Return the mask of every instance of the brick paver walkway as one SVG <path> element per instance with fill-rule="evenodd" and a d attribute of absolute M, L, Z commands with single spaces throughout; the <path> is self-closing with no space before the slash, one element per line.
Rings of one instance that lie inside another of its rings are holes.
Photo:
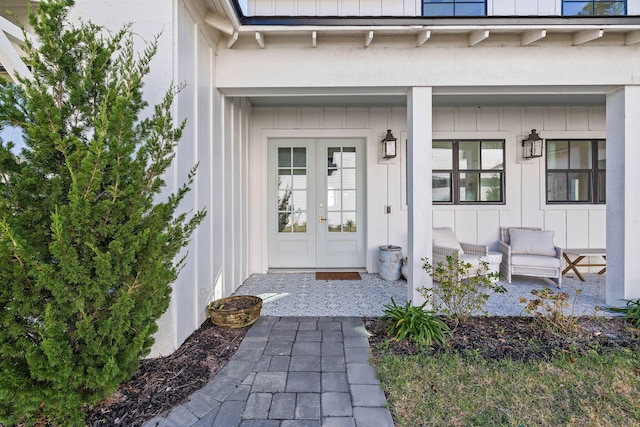
<path fill-rule="evenodd" d="M 359 317 L 270 317 L 261 317 L 248 331 L 236 353 L 208 384 L 191 396 L 188 402 L 173 409 L 167 418 L 153 418 L 144 427 L 158 426 L 275 427 L 343 427 L 393 427 L 393 422 L 373 367 L 369 364 L 370 350 L 363 322 Z"/>

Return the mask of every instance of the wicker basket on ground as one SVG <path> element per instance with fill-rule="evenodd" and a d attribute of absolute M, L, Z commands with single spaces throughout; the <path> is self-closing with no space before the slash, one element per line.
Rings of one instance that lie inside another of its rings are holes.
<path fill-rule="evenodd" d="M 212 323 L 219 326 L 234 328 L 242 328 L 253 324 L 258 319 L 263 303 L 262 299 L 256 296 L 250 295 L 237 295 L 216 300 L 207 305 Z"/>

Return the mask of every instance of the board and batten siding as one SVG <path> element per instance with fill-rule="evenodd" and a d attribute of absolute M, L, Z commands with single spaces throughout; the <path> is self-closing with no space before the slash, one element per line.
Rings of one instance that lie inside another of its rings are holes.
<path fill-rule="evenodd" d="M 343 17 L 354 16 L 403 16 L 410 17 L 421 16 L 422 6 L 421 0 L 249 0 L 247 6 L 247 16 L 339 16 Z M 487 0 L 487 12 L 489 16 L 552 16 L 561 14 L 561 0 Z"/>
<path fill-rule="evenodd" d="M 399 16 L 412 17 L 421 16 L 421 0 L 248 0 L 246 15 L 251 16 L 338 16 L 342 17 L 373 16 Z M 562 12 L 562 0 L 487 0 L 487 16 L 560 16 Z M 627 14 L 631 16 L 640 14 L 640 2 L 631 0 L 627 5 Z"/>
<path fill-rule="evenodd" d="M 433 226 L 450 226 L 461 241 L 486 244 L 493 250 L 498 250 L 499 226 L 520 226 L 541 227 L 555 232 L 555 244 L 564 247 L 606 247 L 606 205 L 547 205 L 545 201 L 544 159 L 522 160 L 520 142 L 535 127 L 544 138 L 605 138 L 605 107 L 435 107 L 433 113 L 434 139 L 458 138 L 462 139 L 485 138 L 506 139 L 506 205 L 463 206 L 433 205 Z M 253 108 L 252 147 L 252 186 L 259 195 L 260 212 L 265 212 L 267 205 L 266 177 L 267 172 L 267 135 L 306 135 L 311 138 L 321 134 L 340 135 L 340 131 L 370 135 L 367 145 L 366 184 L 368 271 L 375 272 L 377 247 L 387 243 L 387 218 L 389 218 L 389 242 L 407 248 L 406 170 L 403 144 L 398 158 L 386 161 L 380 159 L 379 144 L 388 129 L 392 129 L 396 138 L 406 134 L 406 108 Z M 252 271 L 266 272 L 268 267 L 266 239 L 258 235 L 267 230 L 266 215 L 253 216 L 253 242 L 256 247 L 262 246 L 261 255 L 254 253 Z M 388 204 L 392 207 L 391 215 L 384 215 L 383 207 Z"/>
<path fill-rule="evenodd" d="M 176 124 L 186 119 L 186 125 L 167 181 L 174 192 L 185 182 L 192 167 L 198 163 L 197 175 L 190 191 L 180 205 L 180 212 L 193 212 L 205 208 L 208 215 L 197 229 L 182 254 L 188 253 L 185 266 L 176 281 L 169 309 L 161 319 L 152 354 L 167 354 L 177 349 L 208 316 L 207 306 L 210 301 L 232 294 L 249 275 L 248 261 L 250 257 L 249 236 L 249 193 L 246 185 L 250 169 L 247 156 L 249 140 L 247 136 L 250 108 L 246 100 L 237 98 L 225 98 L 215 87 L 216 41 L 210 38 L 207 26 L 200 17 L 207 15 L 190 3 L 184 4 L 179 2 L 177 12 L 177 35 L 176 80 L 185 84 L 176 101 Z M 164 336 L 170 333 L 176 334 L 170 341 Z"/>

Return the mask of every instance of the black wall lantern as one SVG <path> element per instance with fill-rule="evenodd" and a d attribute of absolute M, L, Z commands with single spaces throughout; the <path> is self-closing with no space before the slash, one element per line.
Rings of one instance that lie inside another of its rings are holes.
<path fill-rule="evenodd" d="M 386 159 L 395 158 L 397 155 L 397 138 L 394 137 L 391 130 L 389 128 L 385 137 L 382 141 L 383 153 L 383 158 Z"/>
<path fill-rule="evenodd" d="M 526 139 L 522 140 L 522 154 L 524 159 L 530 159 L 535 158 L 542 157 L 543 153 L 543 140 L 537 133 L 536 129 L 532 129 L 530 135 Z"/>

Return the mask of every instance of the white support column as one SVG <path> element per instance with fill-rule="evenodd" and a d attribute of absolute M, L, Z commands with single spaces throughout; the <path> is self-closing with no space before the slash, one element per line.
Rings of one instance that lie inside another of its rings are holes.
<path fill-rule="evenodd" d="M 415 306 L 425 301 L 416 289 L 423 286 L 430 287 L 432 283 L 431 279 L 422 268 L 421 258 L 425 257 L 432 258 L 432 188 L 431 184 L 432 158 L 432 87 L 414 87 L 409 90 L 407 98 L 408 132 L 407 155 L 408 233 L 408 256 L 409 260 L 408 279 L 408 299 L 412 300 Z"/>
<path fill-rule="evenodd" d="M 606 108 L 606 123 L 607 145 L 606 153 L 607 165 L 606 191 L 607 195 L 606 222 L 607 267 L 606 278 L 606 302 L 610 305 L 624 305 L 623 299 L 640 298 L 640 192 L 637 187 L 640 180 L 640 168 L 634 165 L 640 158 L 640 146 L 637 142 L 637 137 L 640 133 L 640 92 L 640 86 L 626 86 L 607 95 Z"/>

